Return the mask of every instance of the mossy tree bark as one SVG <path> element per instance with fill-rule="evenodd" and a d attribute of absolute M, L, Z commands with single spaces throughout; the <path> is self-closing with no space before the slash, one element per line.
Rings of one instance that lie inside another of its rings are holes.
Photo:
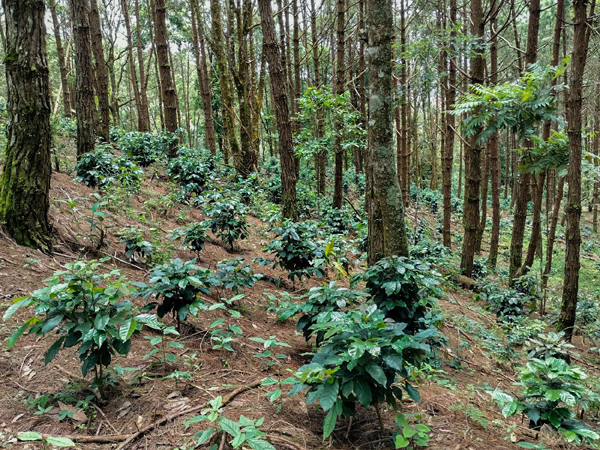
<path fill-rule="evenodd" d="M 68 73 L 60 29 L 60 24 L 56 9 L 56 0 L 50 0 L 48 4 L 50 9 L 53 24 L 53 28 L 57 51 L 61 80 L 63 103 L 63 113 L 64 117 L 69 118 L 71 117 L 71 101 L 68 80 Z"/>
<path fill-rule="evenodd" d="M 394 31 L 392 5 L 392 0 L 366 0 L 366 22 L 368 37 L 367 57 L 369 76 L 369 112 L 368 133 L 369 137 L 368 150 L 370 167 L 368 173 L 373 180 L 369 183 L 372 189 L 369 212 L 369 239 L 376 242 L 370 242 L 369 264 L 381 258 L 395 255 L 408 256 L 408 242 L 405 224 L 405 217 L 402 193 L 399 183 L 394 149 L 393 104 L 393 87 L 392 74 L 393 62 L 392 43 Z"/>
<path fill-rule="evenodd" d="M 51 251 L 51 227 L 48 220 L 50 180 L 51 175 L 50 146 L 51 135 L 50 120 L 49 72 L 46 51 L 45 4 L 43 0 L 4 0 L 6 27 L 6 55 L 4 59 L 6 69 L 8 126 L 7 131 L 6 161 L 0 182 L 0 221 L 17 243 L 40 249 L 47 253 Z"/>
<path fill-rule="evenodd" d="M 298 219 L 296 183 L 297 179 L 296 165 L 292 137 L 292 132 L 287 94 L 287 86 L 286 73 L 282 64 L 281 53 L 282 49 L 278 47 L 271 7 L 270 0 L 258 0 L 260 14 L 263 33 L 263 48 L 269 67 L 269 71 L 279 138 L 279 151 L 281 166 L 282 198 L 282 217 L 294 220 Z"/>
<path fill-rule="evenodd" d="M 102 37 L 102 33 L 100 21 L 100 16 L 97 3 L 97 0 L 91 0 L 90 19 L 91 40 L 95 64 L 95 71 L 98 103 L 100 111 L 100 119 L 98 125 L 98 134 L 105 142 L 109 142 L 110 110 L 109 106 L 108 83 L 108 78 L 106 68 L 106 61 L 103 50 Z"/>
<path fill-rule="evenodd" d="M 337 21 L 336 36 L 336 61 L 335 94 L 340 96 L 344 94 L 345 86 L 345 31 L 345 14 L 346 6 L 344 0 L 336 0 Z M 341 209 L 343 197 L 343 164 L 344 150 L 342 146 L 342 140 L 343 126 L 341 117 L 337 117 L 334 125 L 335 129 L 334 146 L 335 159 L 334 166 L 334 183 L 333 208 Z"/>
<path fill-rule="evenodd" d="M 90 16 L 90 3 L 86 0 L 70 0 L 72 24 L 73 23 L 76 56 L 75 60 L 76 72 L 76 107 L 77 129 L 77 156 L 93 151 L 95 146 L 95 136 L 96 112 L 93 88 L 94 84 L 94 73 L 92 63 L 92 56 L 90 26 L 89 20 Z"/>
<path fill-rule="evenodd" d="M 582 121 L 583 79 L 591 30 L 587 22 L 588 17 L 587 0 L 574 0 L 573 50 L 571 60 L 571 67 L 570 86 L 566 108 L 567 128 L 567 133 L 569 141 L 569 162 L 567 178 L 568 186 L 566 213 L 566 243 L 564 281 L 561 309 L 557 326 L 557 330 L 565 331 L 565 338 L 570 341 L 572 337 L 576 314 L 580 263 L 580 247 L 581 243 L 580 218 L 582 210 L 581 201 L 581 179 Z M 594 14 L 595 1 L 592 1 L 590 17 Z"/>

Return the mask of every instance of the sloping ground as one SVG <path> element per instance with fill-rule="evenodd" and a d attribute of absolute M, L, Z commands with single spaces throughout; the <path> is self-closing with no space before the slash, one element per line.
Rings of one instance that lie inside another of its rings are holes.
<path fill-rule="evenodd" d="M 128 358 L 117 357 L 113 364 L 136 369 L 123 372 L 120 383 L 110 389 L 108 398 L 86 408 L 71 419 L 58 421 L 58 405 L 48 413 L 36 414 L 37 407 L 27 408 L 35 397 L 69 392 L 76 400 L 63 398 L 67 409 L 94 393 L 80 376 L 78 359 L 74 351 L 63 350 L 51 364 L 44 366 L 43 359 L 52 338 L 25 337 L 9 352 L 3 344 L 0 354 L 0 446 L 19 448 L 15 438 L 18 432 L 33 430 L 53 436 L 72 436 L 81 448 L 108 448 L 126 442 L 125 448 L 156 449 L 193 448 L 195 440 L 191 435 L 207 427 L 204 421 L 185 428 L 183 422 L 191 418 L 212 398 L 234 392 L 238 394 L 223 409 L 227 417 L 237 420 L 241 414 L 254 419 L 266 418 L 261 428 L 270 442 L 278 449 L 352 449 L 391 448 L 390 430 L 394 430 L 395 411 L 383 411 L 387 434 L 381 434 L 374 410 L 360 410 L 353 421 L 341 420 L 330 441 L 322 442 L 322 413 L 313 405 L 306 406 L 304 396 L 286 397 L 273 403 L 264 395 L 274 388 L 258 384 L 267 377 L 282 379 L 309 360 L 311 347 L 296 333 L 293 321 L 281 323 L 268 310 L 268 299 L 264 293 L 293 288 L 286 281 L 281 289 L 266 281 L 261 281 L 246 291 L 240 307 L 242 318 L 233 320 L 244 332 L 233 346 L 235 351 L 213 350 L 206 330 L 221 312 L 203 312 L 183 327 L 176 365 L 168 369 L 150 366 L 150 360 L 143 357 L 152 349 L 146 336 L 153 336 L 153 331 L 147 328 L 134 340 Z M 439 302 L 447 321 L 441 331 L 448 337 L 448 349 L 440 349 L 441 368 L 420 372 L 418 380 L 422 403 L 403 402 L 402 413 L 421 415 L 421 420 L 432 428 L 429 449 L 480 450 L 516 447 L 511 441 L 533 441 L 537 437 L 523 422 L 504 420 L 486 392 L 480 388 L 485 384 L 513 392 L 514 375 L 509 364 L 496 362 L 486 350 L 476 330 L 488 330 L 503 339 L 494 318 L 471 303 L 471 293 L 456 290 Z M 143 281 L 148 272 L 142 262 L 129 262 L 113 232 L 127 224 L 148 230 L 145 237 L 159 236 L 164 257 L 176 256 L 185 260 L 196 256 L 191 251 L 179 249 L 166 238 L 167 231 L 204 218 L 197 210 L 168 202 L 166 178 L 157 173 L 146 179 L 142 191 L 117 207 L 108 209 L 106 245 L 99 251 L 88 221 L 94 192 L 63 174 L 53 174 L 51 218 L 57 234 L 55 252 L 51 257 L 16 245 L 6 236 L 0 236 L 0 313 L 12 300 L 44 285 L 42 280 L 72 260 L 112 256 L 105 265 L 107 271 L 116 267 L 131 281 Z M 202 252 L 199 266 L 213 268 L 221 259 L 240 256 L 248 259 L 264 255 L 260 249 L 270 241 L 267 225 L 251 217 L 250 238 L 242 242 L 234 254 L 224 249 L 218 240 L 213 239 Z M 262 346 L 248 338 L 274 336 L 292 347 L 280 349 L 288 356 L 278 365 L 267 366 L 253 355 L 262 351 Z M 22 309 L 16 316 L 0 324 L 0 336 L 3 342 L 28 315 Z M 175 369 L 192 372 L 191 380 L 177 380 L 161 378 Z M 269 267 L 254 267 L 255 271 L 274 277 L 285 275 Z M 551 436 L 545 443 L 551 449 L 570 448 Z M 312 280 L 297 287 L 296 295 L 323 280 Z M 215 292 L 207 301 L 218 301 L 221 293 Z M 130 443 L 127 439 L 133 436 L 140 438 Z"/>

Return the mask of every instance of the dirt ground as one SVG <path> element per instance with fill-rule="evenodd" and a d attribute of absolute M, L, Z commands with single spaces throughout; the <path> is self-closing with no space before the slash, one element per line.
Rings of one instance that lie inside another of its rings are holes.
<path fill-rule="evenodd" d="M 145 329 L 135 338 L 127 358 L 117 357 L 113 364 L 136 369 L 122 373 L 120 383 L 110 389 L 108 397 L 70 419 L 58 420 L 59 406 L 44 414 L 36 414 L 36 408 L 28 408 L 29 401 L 41 395 L 69 392 L 77 401 L 96 394 L 89 389 L 90 378 L 81 378 L 79 361 L 74 351 L 62 350 L 53 362 L 44 367 L 43 358 L 52 338 L 23 337 L 13 349 L 7 351 L 4 341 L 27 316 L 28 311 L 22 310 L 5 322 L 0 322 L 0 448 L 35 448 L 35 444 L 16 442 L 17 433 L 31 430 L 54 436 L 69 436 L 78 441 L 79 449 L 116 448 L 128 438 L 151 424 L 160 422 L 124 448 L 155 449 L 195 448 L 193 434 L 207 427 L 204 421 L 186 428 L 182 423 L 197 414 L 184 412 L 200 407 L 218 395 L 226 396 L 244 386 L 249 387 L 224 407 L 225 416 L 235 420 L 242 414 L 253 419 L 264 417 L 265 438 L 278 449 L 359 449 L 392 448 L 390 433 L 394 428 L 395 410 L 384 410 L 385 432 L 379 429 L 375 410 L 359 410 L 353 420 L 340 420 L 330 440 L 322 441 L 322 413 L 313 405 L 306 406 L 304 396 L 283 397 L 283 403 L 271 403 L 265 395 L 274 388 L 256 384 L 267 377 L 282 379 L 310 360 L 311 345 L 295 332 L 295 321 L 280 322 L 269 312 L 267 294 L 285 290 L 299 294 L 325 280 L 314 279 L 293 287 L 287 280 L 280 288 L 265 280 L 245 291 L 241 305 L 242 317 L 234 320 L 244 333 L 234 344 L 234 352 L 212 349 L 206 331 L 211 323 L 223 314 L 217 311 L 205 312 L 185 325 L 178 340 L 182 343 L 175 366 L 167 372 L 159 367 L 150 367 L 150 359 L 143 359 L 151 347 L 145 336 L 153 336 L 153 330 Z M 166 231 L 203 219 L 197 210 L 174 205 L 164 211 L 155 204 L 169 192 L 160 176 L 148 177 L 141 194 L 133 195 L 129 209 L 111 210 L 106 246 L 97 252 L 88 236 L 89 224 L 84 219 L 95 191 L 75 182 L 67 174 L 53 174 L 51 218 L 56 234 L 55 253 L 50 256 L 17 245 L 4 234 L 0 234 L 0 315 L 14 299 L 43 286 L 43 280 L 70 261 L 111 256 L 105 268 L 118 268 L 131 281 L 145 281 L 147 273 L 144 263 L 128 261 L 113 232 L 128 224 L 147 229 L 159 227 L 167 247 Z M 520 419 L 506 421 L 483 388 L 484 383 L 513 393 L 515 375 L 507 364 L 501 364 L 490 358 L 471 334 L 458 326 L 456 320 L 448 320 L 441 331 L 448 337 L 448 348 L 440 351 L 442 363 L 438 372 L 417 380 L 422 403 L 402 402 L 402 413 L 418 415 L 432 429 L 429 449 L 484 450 L 514 448 L 519 441 L 537 442 L 538 436 Z M 261 248 L 269 242 L 268 226 L 251 216 L 250 236 L 232 254 L 215 237 L 200 254 L 199 266 L 213 268 L 221 259 L 241 256 L 248 260 L 264 255 Z M 472 293 L 458 289 L 439 301 L 445 317 L 471 319 L 491 329 L 496 319 L 472 306 Z M 252 356 L 263 348 L 247 338 L 272 336 L 292 346 L 281 350 L 288 356 L 278 365 L 269 366 Z M 162 380 L 173 368 L 194 373 L 190 380 Z M 551 449 L 571 448 L 551 435 L 544 444 Z M 277 278 L 284 274 L 269 267 L 254 267 L 255 271 Z M 188 260 L 195 256 L 193 252 L 174 248 L 174 255 Z M 454 351 L 463 341 L 469 343 L 458 362 Z M 66 199 L 76 200 L 78 212 L 74 212 L 66 203 Z M 218 302 L 220 293 L 216 292 L 207 301 Z M 589 372 L 598 373 L 595 367 L 585 367 Z M 177 413 L 177 418 L 164 421 Z"/>

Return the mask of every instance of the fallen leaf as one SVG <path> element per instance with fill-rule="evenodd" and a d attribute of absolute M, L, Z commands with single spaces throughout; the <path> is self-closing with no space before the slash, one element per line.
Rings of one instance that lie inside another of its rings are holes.
<path fill-rule="evenodd" d="M 76 421 L 81 422 L 86 422 L 88 419 L 85 413 L 80 409 L 70 405 L 68 405 L 64 403 L 59 401 L 58 403 L 59 407 L 59 410 L 64 410 L 68 411 L 72 414 L 71 418 Z"/>
<path fill-rule="evenodd" d="M 13 423 L 17 422 L 20 418 L 24 416 L 24 414 L 19 414 L 12 420 L 12 424 Z"/>

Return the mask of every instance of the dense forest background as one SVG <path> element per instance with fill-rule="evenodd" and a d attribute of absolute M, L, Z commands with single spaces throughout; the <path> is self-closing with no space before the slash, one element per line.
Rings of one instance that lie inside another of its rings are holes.
<path fill-rule="evenodd" d="M 8 379 L 0 430 L 10 446 L 26 440 L 42 445 L 197 448 L 445 448 L 459 449 L 513 447 L 540 449 L 599 446 L 600 240 L 598 234 L 600 167 L 600 43 L 595 0 L 412 0 L 2 0 L 0 35 L 0 300 L 4 316 L 0 332 L 7 344 L 0 356 L 0 378 Z"/>

